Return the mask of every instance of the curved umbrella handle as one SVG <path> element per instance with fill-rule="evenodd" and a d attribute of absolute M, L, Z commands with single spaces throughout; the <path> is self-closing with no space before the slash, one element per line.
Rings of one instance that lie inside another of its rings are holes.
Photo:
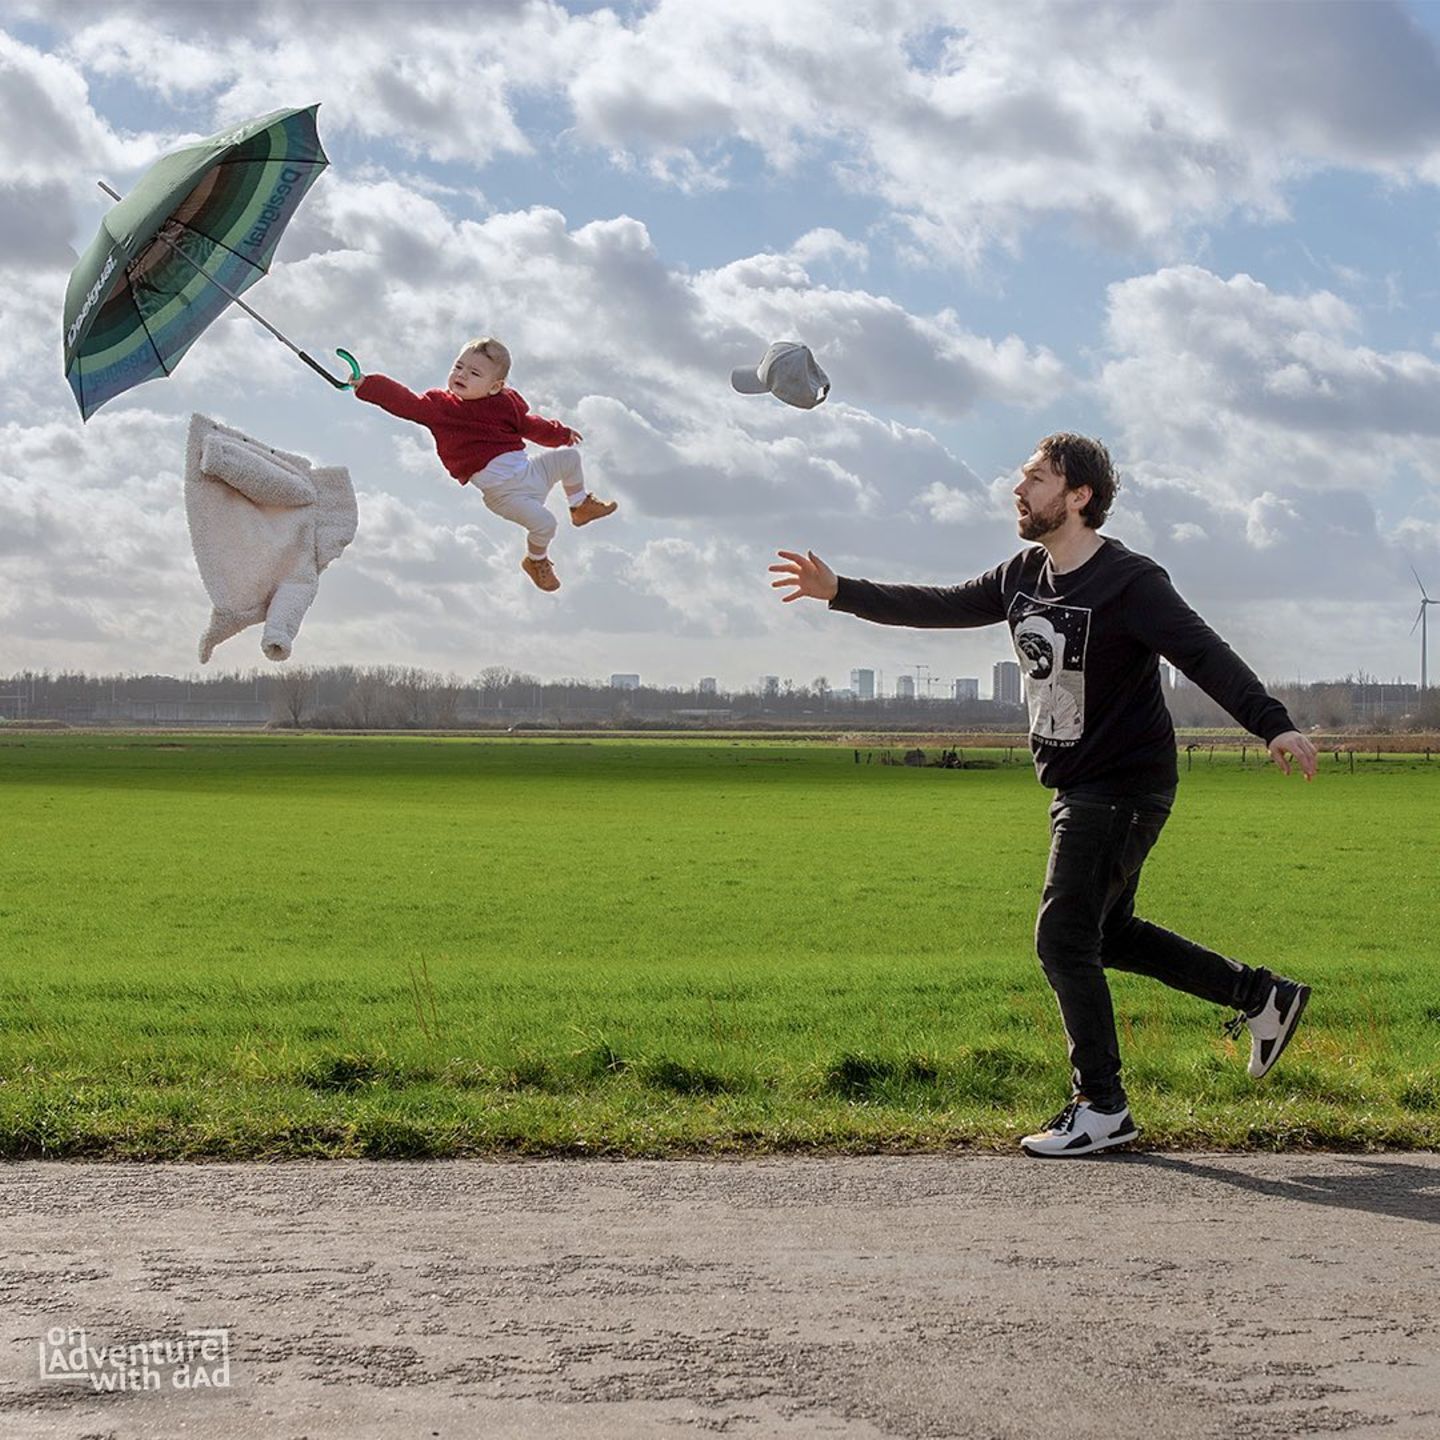
<path fill-rule="evenodd" d="M 361 368 L 353 355 L 345 349 L 337 348 L 335 353 L 347 362 L 352 373 L 349 381 L 344 382 L 343 388 L 354 389 L 362 378 L 363 372 Z"/>

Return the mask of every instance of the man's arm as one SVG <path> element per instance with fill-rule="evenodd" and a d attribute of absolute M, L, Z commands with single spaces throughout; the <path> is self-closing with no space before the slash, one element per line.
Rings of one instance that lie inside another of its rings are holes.
<path fill-rule="evenodd" d="M 1127 614 L 1132 633 L 1151 649 L 1164 656 L 1247 730 L 1265 740 L 1272 759 L 1288 775 L 1291 769 L 1286 756 L 1294 757 L 1308 780 L 1315 776 L 1317 755 L 1314 745 L 1298 731 L 1283 704 L 1268 694 L 1258 676 L 1202 618 L 1181 598 L 1164 572 L 1158 570 L 1135 582 L 1127 596 Z"/>
<path fill-rule="evenodd" d="M 941 587 L 886 584 L 839 576 L 812 552 L 800 552 L 778 551 L 783 564 L 769 566 L 770 571 L 784 577 L 771 583 L 773 588 L 791 590 L 781 598 L 787 602 L 803 596 L 827 601 L 829 608 L 877 623 L 918 628 L 969 628 L 1003 621 L 1004 607 L 998 569 L 959 586 Z"/>

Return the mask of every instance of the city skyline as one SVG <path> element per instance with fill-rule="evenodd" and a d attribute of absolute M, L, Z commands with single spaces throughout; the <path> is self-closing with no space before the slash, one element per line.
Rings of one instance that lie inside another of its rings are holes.
<path fill-rule="evenodd" d="M 764 675 L 729 683 L 721 677 L 702 675 L 679 681 L 647 681 L 644 672 L 611 672 L 606 678 L 598 675 L 555 675 L 518 671 L 513 673 L 541 685 L 577 684 L 626 690 L 647 688 L 705 695 L 780 694 L 788 687 L 815 690 L 817 681 L 823 681 L 826 693 L 835 697 L 853 697 L 861 700 L 906 697 L 920 701 L 946 702 L 970 699 L 995 702 L 1002 691 L 1010 697 L 1000 703 L 1023 704 L 1021 673 L 1018 661 L 1000 661 L 993 667 L 988 691 L 978 676 L 927 676 L 923 686 L 902 666 L 893 670 L 891 687 L 885 689 L 885 670 L 879 667 L 852 667 L 847 685 L 833 684 L 830 676 Z M 1259 677 L 1271 688 L 1292 684 L 1346 686 L 1398 694 L 1419 695 L 1418 683 L 1398 677 L 1383 679 L 1363 669 L 1304 682 L 1291 677 Z M 281 677 L 288 671 L 256 667 L 247 668 L 189 669 L 162 677 L 192 684 L 226 680 Z M 1161 689 L 1198 688 L 1179 671 L 1161 661 Z M 426 671 L 464 686 L 482 682 L 483 672 L 468 676 L 455 672 Z M 158 672 L 115 672 L 116 680 L 132 681 L 150 678 Z M 44 668 L 15 674 L 57 680 L 63 673 Z M 289 673 L 299 674 L 315 668 L 303 665 L 291 666 Z M 111 672 L 98 672 L 85 678 L 111 679 Z M 1009 677 L 1008 686 L 998 681 L 1002 666 Z M 1434 694 L 1438 687 L 1430 686 L 1427 693 Z"/>

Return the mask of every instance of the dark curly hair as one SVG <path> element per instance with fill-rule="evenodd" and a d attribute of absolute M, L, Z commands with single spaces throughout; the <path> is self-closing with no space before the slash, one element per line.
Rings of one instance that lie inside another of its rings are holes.
<path fill-rule="evenodd" d="M 1118 488 L 1118 482 L 1108 449 L 1100 440 L 1073 433 L 1061 432 L 1046 437 L 1039 442 L 1037 449 L 1063 476 L 1068 490 L 1087 486 L 1092 490 L 1091 498 L 1081 510 L 1082 519 L 1088 528 L 1099 529 L 1104 524 Z"/>

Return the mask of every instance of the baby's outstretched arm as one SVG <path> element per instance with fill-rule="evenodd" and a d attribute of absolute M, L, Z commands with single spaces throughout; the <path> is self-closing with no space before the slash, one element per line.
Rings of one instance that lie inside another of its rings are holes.
<path fill-rule="evenodd" d="M 425 425 L 431 417 L 431 407 L 424 397 L 415 394 L 399 383 L 381 374 L 367 374 L 357 384 L 354 392 L 357 398 L 376 405 L 397 417 Z"/>

